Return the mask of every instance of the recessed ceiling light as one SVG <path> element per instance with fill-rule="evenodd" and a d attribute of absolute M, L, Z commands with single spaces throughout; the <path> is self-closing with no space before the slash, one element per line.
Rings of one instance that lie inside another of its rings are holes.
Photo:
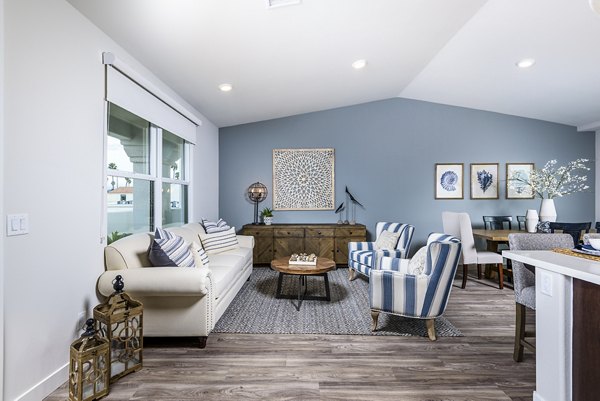
<path fill-rule="evenodd" d="M 232 90 L 233 88 L 232 84 L 227 83 L 223 83 L 218 86 L 220 90 L 224 92 L 228 92 Z"/>
<path fill-rule="evenodd" d="M 532 67 L 535 63 L 536 62 L 535 59 L 531 58 L 526 58 L 517 62 L 516 65 L 520 68 L 524 69 Z"/>
<path fill-rule="evenodd" d="M 353 62 L 352 65 L 353 68 L 359 70 L 357 69 L 362 69 L 367 66 L 367 61 L 364 59 L 360 59 Z"/>
<path fill-rule="evenodd" d="M 292 5 L 296 5 L 301 3 L 301 0 L 267 0 L 267 8 L 274 8 L 279 7 Z"/>

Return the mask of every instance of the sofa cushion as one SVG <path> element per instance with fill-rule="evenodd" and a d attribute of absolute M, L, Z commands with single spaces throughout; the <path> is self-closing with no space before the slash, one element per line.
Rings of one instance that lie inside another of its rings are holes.
<path fill-rule="evenodd" d="M 226 291 L 240 274 L 245 266 L 245 257 L 228 252 L 224 253 L 209 255 L 210 265 L 215 292 L 215 297 L 217 298 Z"/>
<path fill-rule="evenodd" d="M 230 250 L 234 249 L 238 247 L 238 243 L 234 227 L 229 229 L 229 230 L 212 234 L 200 234 L 202 245 L 205 250 L 209 255 L 221 253 Z"/>
<path fill-rule="evenodd" d="M 399 239 L 401 232 L 391 232 L 384 229 L 379 235 L 375 243 L 375 248 L 385 250 L 391 250 L 395 249 Z"/>
<path fill-rule="evenodd" d="M 408 266 L 408 274 L 419 275 L 423 273 L 425 269 L 426 265 L 427 256 L 427 252 L 428 246 L 424 246 L 418 250 L 413 256 L 410 260 Z"/>
<path fill-rule="evenodd" d="M 194 260 L 194 265 L 199 268 L 204 267 L 209 268 L 209 260 L 208 256 L 203 248 L 196 242 L 191 242 L 190 249 L 192 253 Z"/>
<path fill-rule="evenodd" d="M 227 231 L 231 228 L 227 223 L 226 221 L 220 218 L 217 222 L 213 222 L 205 219 L 202 219 L 202 225 L 204 228 L 207 234 L 211 234 L 219 232 Z"/>
<path fill-rule="evenodd" d="M 194 267 L 194 257 L 190 250 L 190 244 L 185 241 L 182 237 L 169 232 L 161 228 L 157 227 L 155 233 L 155 238 L 152 242 L 148 252 L 148 257 L 153 266 L 169 266 L 190 267 Z"/>

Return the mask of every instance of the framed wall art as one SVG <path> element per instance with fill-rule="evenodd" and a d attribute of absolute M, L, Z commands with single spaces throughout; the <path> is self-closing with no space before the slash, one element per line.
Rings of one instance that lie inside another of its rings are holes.
<path fill-rule="evenodd" d="M 273 149 L 273 210 L 333 210 L 335 206 L 334 190 L 335 186 L 334 177 L 335 154 L 333 147 L 324 149 Z"/>
<path fill-rule="evenodd" d="M 435 199 L 464 199 L 463 187 L 464 167 L 464 163 L 435 163 L 435 188 Z"/>
<path fill-rule="evenodd" d="M 499 194 L 498 175 L 499 167 L 499 163 L 472 163 L 470 166 L 470 177 L 471 199 L 499 199 Z"/>
<path fill-rule="evenodd" d="M 534 194 L 530 185 L 528 184 L 530 175 L 535 167 L 534 163 L 506 163 L 506 199 L 534 199 Z"/>

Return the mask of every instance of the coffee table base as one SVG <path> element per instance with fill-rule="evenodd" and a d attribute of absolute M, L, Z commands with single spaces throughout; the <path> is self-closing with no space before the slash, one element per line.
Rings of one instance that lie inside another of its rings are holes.
<path fill-rule="evenodd" d="M 329 282 L 327 273 L 304 275 L 291 274 L 279 272 L 276 296 L 277 299 L 298 299 L 298 305 L 294 305 L 297 311 L 299 311 L 303 301 L 308 300 L 330 301 L 330 293 Z M 324 277 L 324 282 L 326 295 L 324 296 L 306 295 L 307 289 L 307 284 L 306 277 L 308 276 L 320 276 Z M 298 276 L 298 296 L 286 294 L 282 294 L 282 283 L 284 275 L 294 276 Z"/>

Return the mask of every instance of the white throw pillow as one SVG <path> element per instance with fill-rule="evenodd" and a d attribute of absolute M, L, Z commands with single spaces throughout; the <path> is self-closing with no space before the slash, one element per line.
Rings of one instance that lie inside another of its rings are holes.
<path fill-rule="evenodd" d="M 198 243 L 194 242 L 189 246 L 191 251 L 194 259 L 194 263 L 195 267 L 200 268 L 204 267 L 209 268 L 209 259 L 207 253 Z"/>
<path fill-rule="evenodd" d="M 391 232 L 384 229 L 379 235 L 375 243 L 376 249 L 387 250 L 394 250 L 400 236 L 400 233 Z"/>
<path fill-rule="evenodd" d="M 230 250 L 235 249 L 239 246 L 237 238 L 235 231 L 235 227 L 231 227 L 228 231 L 221 232 L 210 234 L 201 234 L 199 235 L 202 242 L 202 245 L 207 254 L 216 254 Z"/>
<path fill-rule="evenodd" d="M 427 246 L 424 246 L 418 250 L 409 261 L 408 268 L 408 274 L 417 275 L 421 275 L 424 271 L 426 266 L 427 254 Z"/>

